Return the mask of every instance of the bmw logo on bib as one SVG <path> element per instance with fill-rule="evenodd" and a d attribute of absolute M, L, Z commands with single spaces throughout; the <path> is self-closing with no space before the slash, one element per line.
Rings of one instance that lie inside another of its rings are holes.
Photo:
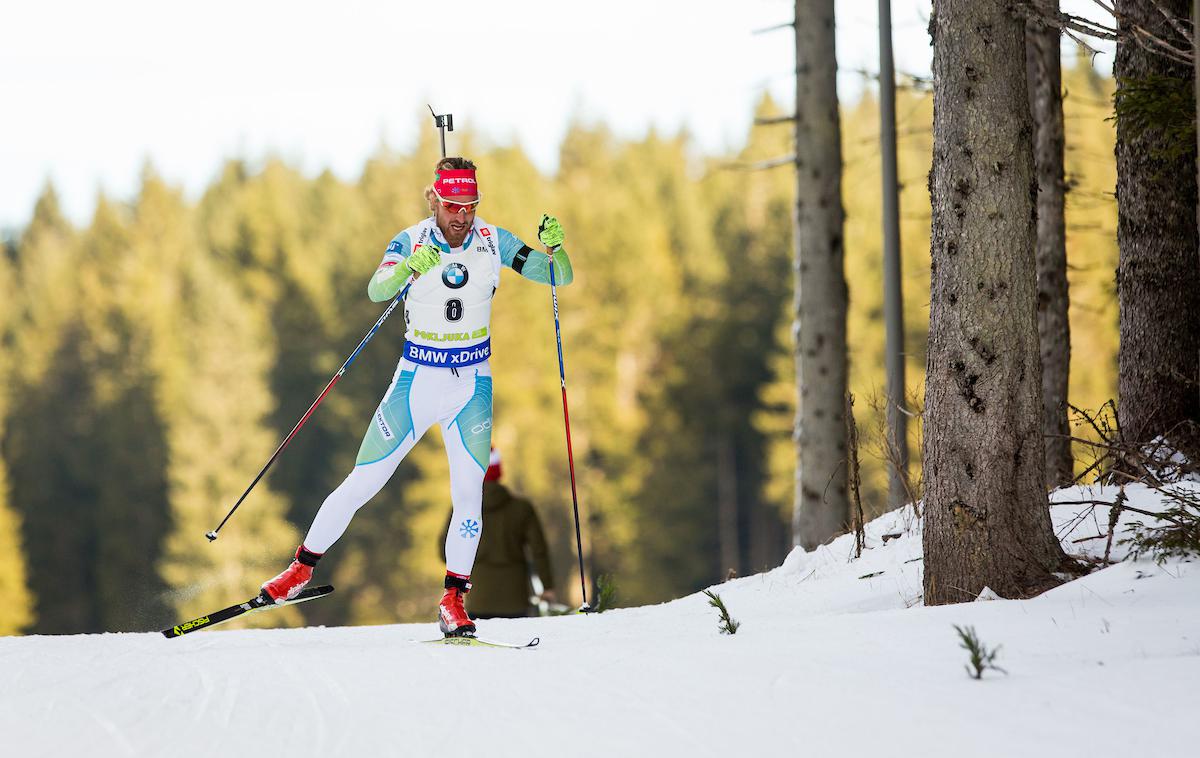
<path fill-rule="evenodd" d="M 446 286 L 452 289 L 456 289 L 460 288 L 466 284 L 468 279 L 468 271 L 466 267 L 459 263 L 451 263 L 445 267 L 442 273 L 442 279 Z"/>

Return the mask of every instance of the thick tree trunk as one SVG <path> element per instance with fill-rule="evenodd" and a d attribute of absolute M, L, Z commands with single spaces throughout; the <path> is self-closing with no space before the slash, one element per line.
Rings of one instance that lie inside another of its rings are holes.
<path fill-rule="evenodd" d="M 1126 442 L 1142 443 L 1164 434 L 1193 454 L 1199 451 L 1193 431 L 1179 426 L 1200 421 L 1200 289 L 1196 284 L 1200 269 L 1198 253 L 1196 154 L 1166 159 L 1160 153 L 1166 136 L 1158 129 L 1138 130 L 1125 119 L 1118 118 L 1116 143 L 1119 265 L 1117 275 L 1120 329 L 1118 404 L 1121 429 Z M 1120 89 L 1121 81 L 1166 77 L 1193 81 L 1194 69 L 1131 42 L 1118 43 L 1114 71 Z M 1165 38 L 1174 38 L 1169 23 L 1155 6 L 1142 0 L 1117 0 L 1115 6 L 1120 16 Z M 1158 0 L 1163 9 L 1177 16 L 1188 17 L 1189 0 Z"/>
<path fill-rule="evenodd" d="M 844 408 L 847 385 L 846 333 L 847 294 L 843 264 L 843 211 L 841 195 L 841 155 L 834 33 L 834 0 L 797 0 L 795 6 L 797 73 L 796 122 L 796 168 L 797 182 L 794 323 L 796 372 L 798 383 L 796 494 L 793 521 L 793 542 L 809 550 L 848 528 L 849 513 L 845 459 L 846 452 Z"/>
<path fill-rule="evenodd" d="M 1052 531 L 1044 482 L 1042 446 L 1041 377 L 1037 332 L 1034 199 L 1036 192 L 1032 146 L 1032 129 L 1024 67 L 1024 25 L 1009 13 L 1007 0 L 936 0 L 931 28 L 934 44 L 934 157 L 930 180 L 933 209 L 931 313 L 926 387 L 924 573 L 925 602 L 930 605 L 971 600 L 986 586 L 1005 597 L 1027 596 L 1057 583 L 1053 573 L 1067 561 Z"/>
<path fill-rule="evenodd" d="M 1065 139 L 1063 115 L 1060 34 L 1058 30 L 1030 21 L 1026 28 L 1026 67 L 1034 129 L 1034 153 L 1038 187 L 1036 256 L 1038 289 L 1037 294 L 1038 327 L 1042 368 L 1042 404 L 1046 485 L 1048 489 L 1070 485 L 1073 480 L 1073 462 L 1067 410 L 1070 358 L 1069 306 L 1066 255 L 1064 152 Z M 1058 0 L 1047 0 L 1048 10 L 1058 11 Z"/>

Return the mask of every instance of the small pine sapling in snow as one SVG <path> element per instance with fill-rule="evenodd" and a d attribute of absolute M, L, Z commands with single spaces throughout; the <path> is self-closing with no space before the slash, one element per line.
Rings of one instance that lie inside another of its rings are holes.
<path fill-rule="evenodd" d="M 735 634 L 737 630 L 740 626 L 740 622 L 732 619 L 720 596 L 709 590 L 705 590 L 704 593 L 709 599 L 709 605 L 717 609 L 720 614 L 719 627 L 721 634 Z"/>
<path fill-rule="evenodd" d="M 969 675 L 976 680 L 981 679 L 984 671 L 990 669 L 1007 675 L 1005 670 L 995 665 L 994 661 L 1000 649 L 1000 645 L 990 651 L 979 639 L 973 627 L 961 627 L 953 625 L 961 640 L 961 647 L 967 650 L 970 655 L 969 664 L 965 667 Z"/>
<path fill-rule="evenodd" d="M 601 574 L 596 579 L 595 585 L 596 599 L 594 607 L 594 612 L 600 613 L 605 611 L 611 609 L 615 601 L 617 590 L 614 578 L 611 574 Z"/>

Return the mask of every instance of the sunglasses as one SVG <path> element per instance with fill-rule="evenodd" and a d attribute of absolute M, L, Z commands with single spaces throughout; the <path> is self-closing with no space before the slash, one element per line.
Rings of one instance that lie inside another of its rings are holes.
<path fill-rule="evenodd" d="M 474 212 L 477 208 L 480 202 L 479 200 L 468 202 L 459 202 L 441 199 L 440 204 L 445 210 L 452 214 L 457 214 L 461 211 L 468 213 Z"/>

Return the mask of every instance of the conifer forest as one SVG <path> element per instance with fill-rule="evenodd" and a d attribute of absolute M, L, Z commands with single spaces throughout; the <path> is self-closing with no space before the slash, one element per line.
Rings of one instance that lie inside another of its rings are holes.
<path fill-rule="evenodd" d="M 404 340 L 402 310 L 387 322 L 212 545 L 205 539 L 383 310 L 365 296 L 367 283 L 393 235 L 428 214 L 423 193 L 441 149 L 425 115 L 416 147 L 403 153 L 382 145 L 353 179 L 303 172 L 283 157 L 226 161 L 198 198 L 173 185 L 147 162 L 135 197 L 100 196 L 86 225 L 69 221 L 48 182 L 25 224 L 4 237 L 0 275 L 0 634 L 146 631 L 240 600 L 285 566 L 321 502 L 352 468 L 365 426 L 392 376 Z M 478 215 L 535 244 L 540 215 L 553 212 L 562 222 L 576 280 L 558 293 L 588 587 L 604 576 L 622 606 L 676 599 L 725 579 L 778 566 L 797 541 L 797 406 L 793 275 L 797 179 L 793 128 L 780 105 L 766 97 L 745 118 L 750 136 L 735 154 L 703 154 L 684 132 L 622 139 L 600 123 L 575 123 L 560 144 L 558 172 L 545 176 L 517 146 L 489 141 L 460 123 L 450 152 L 473 159 L 486 194 Z M 1099 74 L 1083 49 L 1064 56 L 1061 75 L 1071 406 L 1095 415 L 1118 396 L 1121 341 L 1118 288 L 1118 79 Z M 248 619 L 248 625 L 374 624 L 427 620 L 445 568 L 439 553 L 450 505 L 446 456 L 434 427 L 322 563 L 323 580 L 355 589 Z M 889 478 L 896 455 L 888 436 L 879 91 L 868 85 L 856 100 L 839 103 L 848 402 L 855 443 L 840 462 L 861 505 L 860 522 L 889 510 Z M 505 271 L 493 310 L 494 444 L 504 455 L 505 482 L 541 512 L 565 600 L 580 602 L 550 289 Z M 908 485 L 920 497 L 927 365 L 952 372 L 958 364 L 930 358 L 931 328 L 932 261 L 955 261 L 934 221 L 956 223 L 954 207 L 931 204 L 932 187 L 969 188 L 936 165 L 934 85 L 901 77 L 895 97 Z M 1072 414 L 1069 475 L 1086 473 L 1100 430 Z M 830 480 L 805 484 L 821 496 Z"/>

